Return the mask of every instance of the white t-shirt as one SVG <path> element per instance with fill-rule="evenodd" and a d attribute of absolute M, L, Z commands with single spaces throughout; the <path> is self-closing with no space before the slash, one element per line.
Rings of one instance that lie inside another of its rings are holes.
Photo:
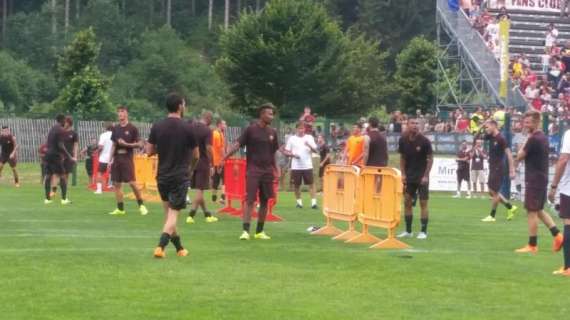
<path fill-rule="evenodd" d="M 99 156 L 99 162 L 102 163 L 108 163 L 110 162 L 111 154 L 113 143 L 111 139 L 112 132 L 110 131 L 106 131 L 100 136 L 98 145 L 102 148 L 101 152 Z"/>
<path fill-rule="evenodd" d="M 560 193 L 570 197 L 570 162 L 568 162 L 565 169 L 563 176 L 562 176 L 558 186 Z M 570 130 L 567 130 L 563 137 L 562 145 L 560 153 L 570 154 Z"/>
<path fill-rule="evenodd" d="M 289 138 L 286 145 L 285 149 L 289 151 L 293 154 L 300 157 L 298 158 L 300 159 L 292 158 L 291 165 L 291 170 L 304 170 L 313 169 L 312 156 L 312 150 L 304 143 L 308 143 L 312 148 L 317 149 L 317 147 L 313 136 L 309 135 L 305 135 L 302 137 L 295 135 Z"/>

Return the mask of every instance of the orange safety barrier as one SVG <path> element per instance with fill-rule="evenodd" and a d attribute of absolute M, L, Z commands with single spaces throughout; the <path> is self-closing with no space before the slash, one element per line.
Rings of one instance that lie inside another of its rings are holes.
<path fill-rule="evenodd" d="M 156 178 L 158 167 L 158 157 L 156 156 L 149 157 L 145 155 L 135 155 L 134 158 L 135 176 L 136 184 L 140 191 L 142 196 L 145 201 L 160 202 L 161 199 L 157 192 L 158 191 Z M 127 196 L 131 199 L 135 198 L 135 194 L 131 193 Z"/>
<path fill-rule="evenodd" d="M 401 210 L 401 206 L 403 195 L 403 187 L 401 174 L 399 170 L 391 168 L 365 167 L 360 171 L 360 191 L 357 195 L 357 201 L 363 205 L 358 215 L 358 220 L 362 225 L 362 232 L 361 234 L 346 241 L 348 243 L 376 243 L 369 248 L 390 249 L 400 249 L 409 248 L 409 246 L 395 238 L 396 228 L 400 225 Z M 374 236 L 369 233 L 369 227 L 376 227 L 388 230 L 387 240 L 383 240 Z"/>
<path fill-rule="evenodd" d="M 246 189 L 246 160 L 233 158 L 226 160 L 224 167 L 224 189 L 226 201 L 226 206 L 218 211 L 221 213 L 227 213 L 231 215 L 241 217 L 245 208 L 245 203 L 247 198 Z M 272 212 L 277 202 L 278 186 L 278 180 L 276 179 L 274 183 L 274 198 L 269 199 L 268 204 L 268 210 L 266 218 L 266 221 L 282 221 L 282 218 Z M 239 209 L 232 206 L 232 201 L 237 201 L 240 205 Z M 258 213 L 254 210 L 251 217 L 255 219 L 258 217 Z"/>
<path fill-rule="evenodd" d="M 89 183 L 88 188 L 92 190 L 96 190 L 97 182 L 97 177 L 99 173 L 99 155 L 96 151 L 92 157 L 93 165 L 92 163 L 93 175 L 91 178 L 90 185 Z M 107 192 L 111 191 L 114 189 L 113 188 L 109 186 L 110 170 L 110 166 L 109 165 L 107 169 L 105 172 L 102 177 L 103 178 L 102 187 L 102 191 Z"/>
<path fill-rule="evenodd" d="M 314 235 L 321 235 L 334 236 L 334 240 L 349 240 L 361 234 L 355 230 L 355 224 L 357 220 L 357 212 L 360 211 L 361 205 L 358 200 L 359 187 L 360 181 L 359 176 L 360 170 L 357 166 L 335 165 L 328 165 L 325 170 L 323 185 L 323 213 L 326 219 L 326 225 L 322 228 L 312 233 Z M 333 221 L 348 221 L 348 230 L 344 232 L 334 226 Z"/>

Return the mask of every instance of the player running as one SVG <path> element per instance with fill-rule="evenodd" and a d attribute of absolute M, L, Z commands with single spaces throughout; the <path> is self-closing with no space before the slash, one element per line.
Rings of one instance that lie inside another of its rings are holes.
<path fill-rule="evenodd" d="M 413 215 L 413 198 L 419 195 L 421 212 L 421 232 L 418 234 L 417 239 L 427 239 L 427 230 L 429 218 L 428 204 L 429 196 L 429 177 L 433 162 L 433 152 L 431 142 L 423 135 L 419 131 L 417 119 L 410 119 L 405 133 L 399 139 L 400 166 L 402 174 L 402 180 L 405 185 L 405 214 L 406 230 L 398 236 L 399 238 L 408 237 L 413 237 L 412 229 Z"/>
<path fill-rule="evenodd" d="M 71 202 L 67 199 L 67 186 L 62 178 L 64 171 L 63 164 L 65 159 L 69 159 L 73 162 L 77 161 L 67 150 L 64 145 L 64 137 L 67 132 L 64 128 L 65 122 L 65 115 L 58 115 L 56 118 L 57 123 L 52 127 L 48 133 L 47 140 L 47 149 L 45 157 L 46 167 L 46 177 L 44 182 L 45 192 L 44 204 L 51 204 L 52 202 L 51 198 L 52 194 L 51 186 L 56 184 L 59 178 L 62 195 L 61 198 L 61 204 L 66 205 Z"/>
<path fill-rule="evenodd" d="M 512 220 L 516 211 L 518 208 L 510 203 L 500 192 L 501 185 L 506 171 L 512 180 L 515 176 L 515 169 L 512 154 L 506 140 L 500 132 L 496 120 L 488 120 L 485 124 L 486 139 L 490 141 L 489 157 L 488 161 L 489 165 L 489 170 L 488 185 L 489 193 L 492 199 L 492 209 L 488 217 L 482 219 L 483 222 L 495 222 L 496 211 L 499 203 L 502 203 L 507 209 L 507 220 Z M 505 157 L 509 167 L 505 169 Z"/>
<path fill-rule="evenodd" d="M 17 153 L 18 147 L 15 136 L 10 132 L 10 128 L 7 126 L 2 126 L 0 133 L 0 146 L 1 150 L 0 155 L 0 176 L 1 178 L 3 167 L 7 162 L 11 168 L 13 174 L 14 182 L 15 187 L 20 187 L 18 173 L 16 168 L 17 164 Z"/>
<path fill-rule="evenodd" d="M 190 173 L 194 170 L 199 158 L 199 150 L 196 144 L 191 127 L 182 119 L 185 111 L 185 100 L 179 95 L 172 93 L 167 96 L 166 101 L 168 117 L 152 125 L 146 149 L 148 156 L 158 154 L 157 186 L 163 205 L 165 220 L 158 245 L 154 252 L 154 258 L 165 258 L 165 248 L 171 241 L 175 248 L 179 257 L 187 256 L 188 252 L 182 245 L 180 237 L 177 232 L 177 220 L 179 212 L 186 208 L 186 196 L 189 184 Z"/>
<path fill-rule="evenodd" d="M 122 215 L 126 214 L 124 207 L 124 195 L 122 189 L 122 183 L 128 183 L 135 195 L 139 209 L 140 214 L 144 215 L 148 214 L 148 209 L 144 206 L 142 197 L 140 192 L 136 185 L 134 169 L 134 161 L 133 157 L 134 149 L 142 147 L 144 144 L 139 138 L 138 129 L 128 121 L 128 109 L 124 106 L 118 106 L 117 112 L 119 123 L 113 129 L 111 137 L 113 144 L 111 155 L 111 178 L 113 183 L 117 204 L 117 208 L 108 214 L 113 215 Z"/>
<path fill-rule="evenodd" d="M 537 240 L 538 224 L 539 219 L 548 227 L 554 239 L 553 248 L 554 251 L 559 251 L 563 242 L 563 237 L 550 215 L 543 211 L 547 196 L 549 157 L 549 143 L 548 138 L 542 131 L 538 129 L 541 123 L 541 116 L 539 112 L 533 111 L 527 111 L 524 116 L 524 126 L 529 133 L 529 137 L 524 146 L 519 150 L 516 161 L 519 162 L 524 160 L 525 170 L 525 198 L 524 203 L 528 216 L 528 222 L 529 240 L 527 245 L 514 251 L 518 253 L 534 253 L 538 252 Z"/>

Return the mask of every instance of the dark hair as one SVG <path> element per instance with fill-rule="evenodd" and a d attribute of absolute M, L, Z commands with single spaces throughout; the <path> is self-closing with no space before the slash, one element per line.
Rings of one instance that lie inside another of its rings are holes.
<path fill-rule="evenodd" d="M 128 112 L 128 110 L 127 106 L 123 105 L 119 105 L 117 108 L 117 111 L 123 110 Z"/>
<path fill-rule="evenodd" d="M 370 117 L 368 121 L 371 128 L 378 128 L 379 124 L 379 119 L 377 117 L 371 116 L 373 117 Z"/>
<path fill-rule="evenodd" d="M 270 109 L 275 112 L 275 106 L 271 103 L 266 103 L 262 105 L 258 108 L 258 117 L 260 117 L 263 112 L 268 109 Z"/>
<path fill-rule="evenodd" d="M 56 120 L 60 125 L 64 125 L 65 121 L 65 115 L 61 114 L 58 114 L 55 119 L 56 119 Z"/>
<path fill-rule="evenodd" d="M 540 121 L 541 115 L 538 111 L 532 110 L 530 110 L 526 112 L 525 111 L 524 118 L 528 118 L 530 117 L 533 121 L 538 122 Z"/>
<path fill-rule="evenodd" d="M 496 120 L 492 119 L 488 120 L 487 119 L 487 123 L 495 126 L 498 126 L 498 124 Z"/>
<path fill-rule="evenodd" d="M 64 120 L 65 123 L 70 125 L 71 127 L 73 124 L 73 118 L 70 116 L 66 116 Z"/>
<path fill-rule="evenodd" d="M 111 131 L 113 128 L 114 127 L 112 122 L 107 122 L 104 124 L 104 128 L 105 127 L 107 131 Z"/>
<path fill-rule="evenodd" d="M 360 129 L 364 128 L 363 127 L 361 123 L 359 122 L 357 122 L 352 125 L 355 126 L 359 128 Z"/>
<path fill-rule="evenodd" d="M 219 125 L 225 121 L 221 118 L 218 118 L 216 121 L 216 125 Z"/>
<path fill-rule="evenodd" d="M 297 122 L 296 127 L 297 129 L 303 127 L 304 129 L 305 125 L 302 121 L 298 121 L 300 122 Z"/>
<path fill-rule="evenodd" d="M 177 112 L 179 110 L 179 106 L 182 104 L 185 99 L 180 95 L 179 94 L 172 92 L 174 93 L 169 93 L 166 98 L 166 107 L 168 111 L 168 112 L 173 113 Z"/>
<path fill-rule="evenodd" d="M 8 129 L 8 126 L 6 125 L 4 125 L 0 128 L 3 129 Z"/>

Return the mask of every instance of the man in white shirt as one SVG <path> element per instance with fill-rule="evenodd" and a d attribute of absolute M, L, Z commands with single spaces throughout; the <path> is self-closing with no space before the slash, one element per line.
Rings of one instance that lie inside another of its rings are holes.
<path fill-rule="evenodd" d="M 290 137 L 286 145 L 285 149 L 292 154 L 291 171 L 291 177 L 293 181 L 297 204 L 297 208 L 303 208 L 303 203 L 301 197 L 300 187 L 302 182 L 309 187 L 312 199 L 311 206 L 314 209 L 318 209 L 316 195 L 315 185 L 313 182 L 313 172 L 312 153 L 317 151 L 317 147 L 313 135 L 305 135 L 305 126 L 302 122 L 298 122 L 296 129 L 296 135 Z"/>
<path fill-rule="evenodd" d="M 567 130 L 563 137 L 563 141 L 559 159 L 556 165 L 554 177 L 548 194 L 548 198 L 550 202 L 554 203 L 557 189 L 560 193 L 559 214 L 560 218 L 563 219 L 564 225 L 562 246 L 564 259 L 564 266 L 560 269 L 554 272 L 555 275 L 562 275 L 570 277 L 570 160 L 570 130 Z M 561 249 L 558 247 L 554 247 L 555 251 Z"/>
<path fill-rule="evenodd" d="M 100 135 L 98 146 L 98 150 L 99 154 L 98 163 L 97 181 L 95 194 L 102 194 L 103 176 L 107 171 L 111 156 L 112 146 L 113 148 L 113 142 L 111 138 L 113 127 L 112 123 L 105 123 L 106 131 Z"/>

